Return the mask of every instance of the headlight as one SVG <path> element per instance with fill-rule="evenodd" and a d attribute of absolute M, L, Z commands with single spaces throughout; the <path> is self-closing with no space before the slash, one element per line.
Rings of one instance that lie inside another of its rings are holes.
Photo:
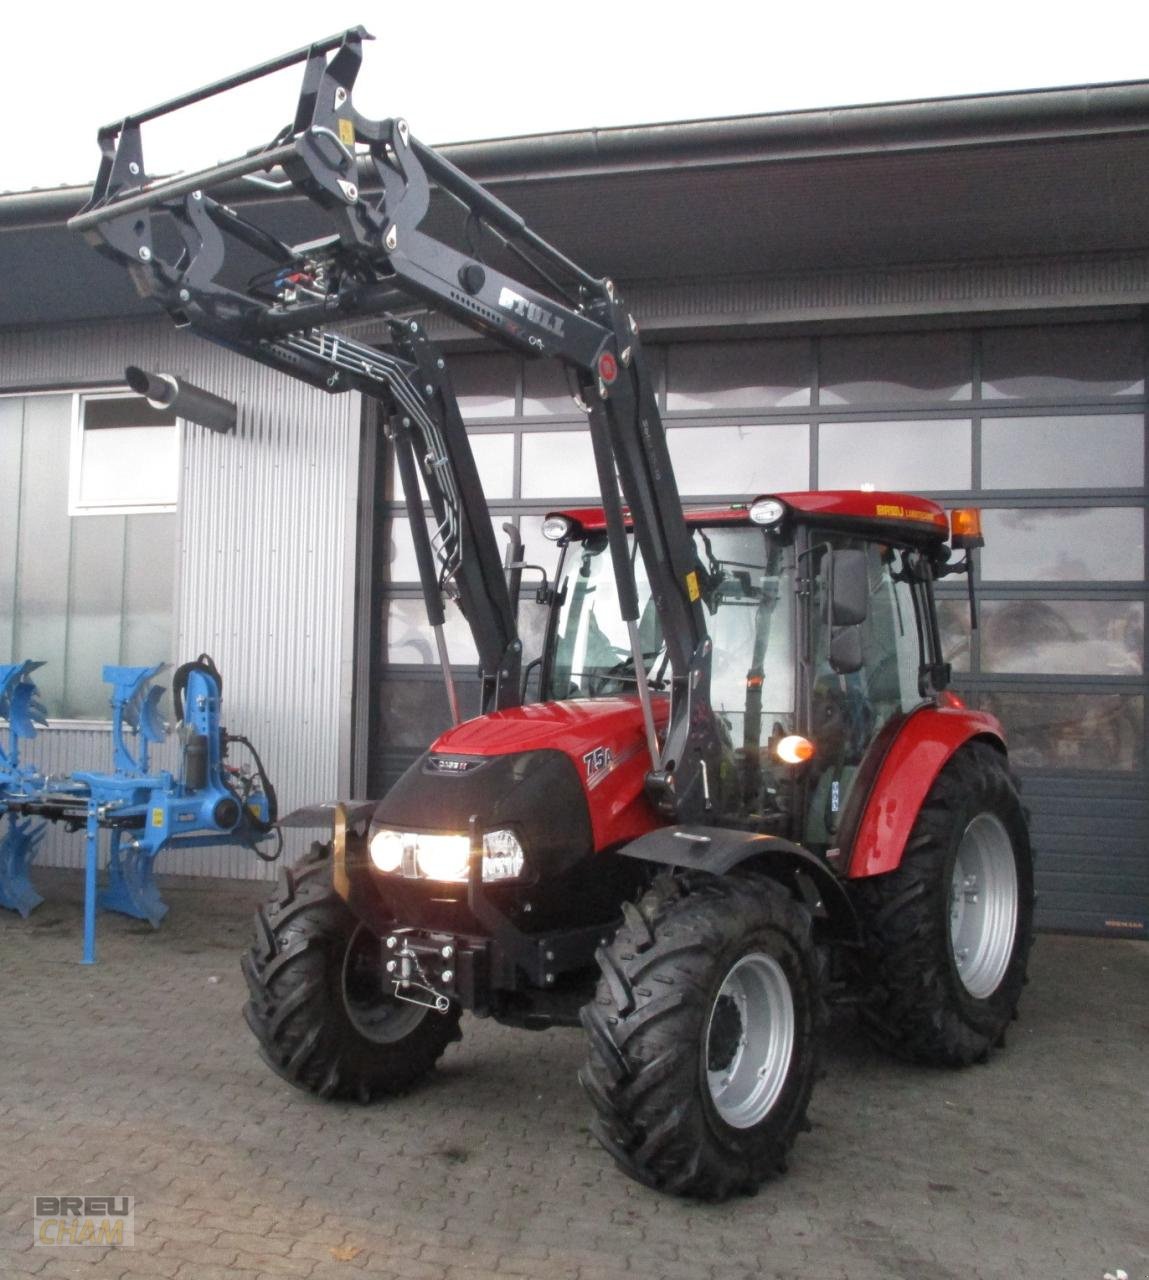
<path fill-rule="evenodd" d="M 548 540 L 559 541 L 568 536 L 573 526 L 569 518 L 560 514 L 551 514 L 546 517 L 542 525 L 542 533 Z"/>
<path fill-rule="evenodd" d="M 387 829 L 383 829 L 376 832 L 371 838 L 369 845 L 369 852 L 372 862 L 379 871 L 392 872 L 399 870 L 402 864 L 405 845 L 402 833 Z"/>
<path fill-rule="evenodd" d="M 467 879 L 470 853 L 470 842 L 467 836 L 419 834 L 414 836 L 416 859 L 419 872 L 428 879 L 440 881 L 463 881 Z"/>
<path fill-rule="evenodd" d="M 465 882 L 469 875 L 470 839 L 464 835 L 402 832 L 384 827 L 373 834 L 369 844 L 370 860 L 379 871 L 444 882 Z M 508 829 L 500 829 L 483 835 L 482 880 L 488 882 L 516 878 L 522 874 L 525 863 L 524 851 L 514 832 Z"/>
<path fill-rule="evenodd" d="M 771 526 L 780 522 L 786 514 L 786 506 L 778 500 L 773 498 L 758 498 L 751 504 L 748 514 L 752 523 L 762 526 Z"/>

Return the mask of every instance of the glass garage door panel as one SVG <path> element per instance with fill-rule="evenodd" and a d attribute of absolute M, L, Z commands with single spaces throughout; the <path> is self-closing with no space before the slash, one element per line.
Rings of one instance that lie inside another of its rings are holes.
<path fill-rule="evenodd" d="M 512 497 L 514 492 L 514 458 L 515 436 L 509 432 L 485 432 L 471 434 L 469 438 L 480 482 L 488 499 L 503 499 Z M 393 500 L 402 500 L 404 491 L 392 466 L 390 491 L 386 496 Z M 420 492 L 425 503 L 428 499 L 421 468 L 416 467 L 416 473 Z"/>
<path fill-rule="evenodd" d="M 812 347 L 808 338 L 672 344 L 667 350 L 667 384 L 666 409 L 671 412 L 689 412 L 803 406 L 811 404 Z"/>
<path fill-rule="evenodd" d="M 982 671 L 1003 674 L 1138 677 L 1144 673 L 1144 603 L 1131 600 L 1100 600 L 1026 599 L 984 601 L 980 611 L 980 646 Z"/>
<path fill-rule="evenodd" d="M 1003 399 L 1105 400 L 1117 397 L 1143 397 L 1145 393 L 1144 370 L 1144 338 L 1141 326 L 1135 323 L 1113 324 L 1079 324 L 985 330 L 982 335 L 982 395 L 987 400 Z"/>
<path fill-rule="evenodd" d="M 1124 413 L 1120 414 L 1060 415 L 984 418 L 982 422 L 982 486 L 987 489 L 1085 489 L 1140 488 L 1144 481 L 1145 415 Z"/>
<path fill-rule="evenodd" d="M 772 424 L 766 425 L 672 427 L 667 430 L 668 445 L 678 487 L 683 497 L 694 498 L 718 495 L 748 495 L 806 489 L 809 475 L 809 424 Z"/>
<path fill-rule="evenodd" d="M 387 530 L 388 580 L 394 584 L 418 584 L 419 575 L 409 518 L 404 515 L 396 515 L 387 522 Z M 508 516 L 491 513 L 491 525 L 497 545 L 504 558 L 507 544 L 507 536 L 502 527 Z M 432 517 L 425 515 L 425 523 L 433 548 L 435 543 L 435 523 Z"/>
<path fill-rule="evenodd" d="M 819 488 L 829 490 L 868 487 L 915 492 L 968 490 L 972 482 L 971 444 L 972 426 L 970 419 L 901 420 L 821 423 L 818 432 Z"/>
<path fill-rule="evenodd" d="M 979 706 L 997 716 L 1006 726 L 1012 763 L 1019 768 L 1095 772 L 1130 773 L 1144 769 L 1145 704 L 1143 694 L 1108 690 L 1085 693 L 987 690 L 978 695 Z"/>
<path fill-rule="evenodd" d="M 599 491 L 593 450 L 589 431 L 525 432 L 522 442 L 522 469 L 521 498 L 545 501 L 556 495 L 583 501 L 597 499 Z"/>
<path fill-rule="evenodd" d="M 819 404 L 823 406 L 847 405 L 861 407 L 872 405 L 924 406 L 971 399 L 972 392 L 972 336 L 969 332 L 917 334 L 886 334 L 828 338 L 821 340 Z"/>
<path fill-rule="evenodd" d="M 1136 582 L 1145 578 L 1145 509 L 1138 507 L 1064 507 L 998 509 L 989 507 L 981 512 L 986 545 L 980 555 L 982 581 Z"/>
<path fill-rule="evenodd" d="M 448 361 L 448 373 L 463 416 L 468 421 L 492 417 L 505 417 L 515 414 L 517 362 L 513 355 L 454 355 Z"/>
<path fill-rule="evenodd" d="M 439 659 L 434 636 L 426 621 L 426 611 L 422 597 L 392 597 L 388 603 L 385 627 L 386 656 L 389 663 L 405 665 L 438 665 Z M 448 601 L 445 610 L 444 635 L 452 663 L 473 666 L 478 659 L 469 628 L 457 605 Z"/>

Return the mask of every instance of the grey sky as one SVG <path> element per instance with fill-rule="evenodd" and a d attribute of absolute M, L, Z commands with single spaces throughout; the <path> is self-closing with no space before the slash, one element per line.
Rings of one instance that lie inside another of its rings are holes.
<path fill-rule="evenodd" d="M 973 0 L 947 4 L 886 0 L 852 3 L 650 3 L 516 6 L 447 0 L 425 5 L 338 0 L 322 6 L 287 0 L 250 6 L 211 0 L 177 6 L 89 5 L 46 19 L 44 7 L 16 0 L 0 23 L 6 55 L 0 98 L 8 128 L 0 162 L 0 191 L 91 181 L 98 159 L 94 138 L 98 124 L 358 22 L 374 33 L 355 98 L 366 115 L 405 115 L 417 136 L 434 143 L 575 129 L 1149 77 L 1149 5 L 1111 0 L 1070 3 Z M 144 134 L 148 169 L 157 173 L 233 156 L 267 137 L 289 118 L 299 79 L 295 69 L 280 83 L 229 108 L 203 109 L 181 129 L 153 127 Z"/>

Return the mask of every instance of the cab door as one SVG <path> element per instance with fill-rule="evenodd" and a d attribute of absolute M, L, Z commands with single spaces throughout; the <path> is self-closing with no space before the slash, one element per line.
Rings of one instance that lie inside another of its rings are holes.
<path fill-rule="evenodd" d="M 929 630 L 923 623 L 926 613 L 925 585 L 928 572 L 918 551 L 830 532 L 811 534 L 806 557 L 809 565 L 806 617 L 805 708 L 806 732 L 816 751 L 805 772 L 804 844 L 819 851 L 836 847 L 846 808 L 864 761 L 886 729 L 928 698 L 922 674 L 928 662 Z M 849 572 L 864 572 L 864 613 L 859 621 L 838 626 L 831 614 L 832 576 L 848 562 L 839 552 L 856 552 Z"/>

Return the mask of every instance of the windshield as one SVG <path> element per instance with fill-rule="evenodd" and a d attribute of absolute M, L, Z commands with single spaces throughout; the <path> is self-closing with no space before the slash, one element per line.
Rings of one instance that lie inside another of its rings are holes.
<path fill-rule="evenodd" d="M 713 648 L 711 702 L 735 747 L 764 745 L 774 733 L 790 731 L 794 708 L 793 609 L 792 572 L 786 546 L 777 537 L 757 528 L 712 527 L 693 531 L 700 581 Z M 552 687 L 555 698 L 591 698 L 636 691 L 637 683 L 627 628 L 620 615 L 612 565 L 605 535 L 571 546 L 556 639 Z M 655 689 L 665 688 L 669 674 L 666 651 L 641 558 L 633 557 L 641 610 L 639 628 L 648 683 Z"/>

